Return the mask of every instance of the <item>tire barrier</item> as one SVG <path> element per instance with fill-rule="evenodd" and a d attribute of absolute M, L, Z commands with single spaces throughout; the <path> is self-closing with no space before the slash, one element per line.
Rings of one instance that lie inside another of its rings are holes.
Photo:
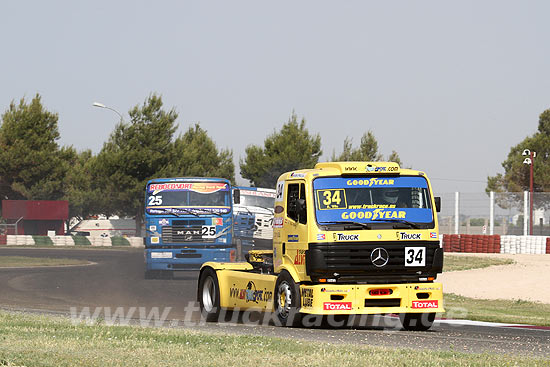
<path fill-rule="evenodd" d="M 125 247 L 144 248 L 143 237 L 103 237 L 81 236 L 64 236 L 60 235 L 52 236 L 14 235 L 0 235 L 0 245 L 15 246 L 57 246 L 61 247 L 66 246 L 83 246 L 106 247 Z"/>
<path fill-rule="evenodd" d="M 480 253 L 500 253 L 501 247 L 501 235 L 443 235 L 443 246 L 444 252 L 457 252 Z"/>
<path fill-rule="evenodd" d="M 484 253 L 522 254 L 550 254 L 550 237 L 546 236 L 524 236 L 506 235 L 502 236 L 498 235 L 449 235 L 445 234 L 443 237 L 443 246 L 444 252 Z"/>

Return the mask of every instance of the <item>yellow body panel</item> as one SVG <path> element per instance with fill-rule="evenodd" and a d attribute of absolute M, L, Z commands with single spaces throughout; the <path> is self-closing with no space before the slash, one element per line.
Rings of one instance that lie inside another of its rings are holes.
<path fill-rule="evenodd" d="M 272 311 L 273 307 L 273 295 L 275 284 L 277 277 L 273 275 L 262 274 L 235 270 L 216 270 L 220 292 L 220 307 L 231 309 Z"/>
<path fill-rule="evenodd" d="M 441 283 L 425 283 L 409 284 L 362 284 L 356 285 L 320 284 L 308 286 L 301 284 L 301 307 L 300 312 L 311 314 L 375 314 L 444 312 L 442 287 Z M 390 289 L 392 293 L 387 295 L 370 295 L 370 291 L 377 292 Z M 368 307 L 365 305 L 369 302 Z"/>

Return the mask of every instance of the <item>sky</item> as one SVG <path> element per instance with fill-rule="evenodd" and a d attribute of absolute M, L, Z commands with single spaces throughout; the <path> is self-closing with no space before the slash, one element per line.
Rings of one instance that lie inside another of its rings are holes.
<path fill-rule="evenodd" d="M 385 158 L 395 149 L 406 166 L 427 172 L 436 193 L 483 192 L 488 177 L 503 172 L 502 165 L 512 147 L 536 132 L 539 114 L 550 107 L 550 1 L 319 1 L 125 1 L 4 1 L 0 2 L 0 112 L 6 111 L 11 101 L 30 100 L 38 92 L 46 109 L 59 114 L 60 144 L 98 153 L 120 118 L 114 112 L 91 106 L 98 101 L 126 115 L 128 110 L 143 103 L 152 92 L 162 96 L 165 108 L 177 110 L 180 134 L 199 121 L 219 147 L 233 150 L 237 175 L 247 144 L 263 145 L 265 137 L 281 128 L 293 112 L 305 120 L 309 133 L 321 135 L 324 162 L 342 150 L 344 139 L 349 136 L 357 147 L 364 132 L 372 131 Z M 239 175 L 238 184 L 246 183 Z"/>

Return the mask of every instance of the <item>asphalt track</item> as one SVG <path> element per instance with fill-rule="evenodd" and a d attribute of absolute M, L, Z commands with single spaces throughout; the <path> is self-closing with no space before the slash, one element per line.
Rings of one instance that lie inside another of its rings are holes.
<path fill-rule="evenodd" d="M 0 268 L 0 308 L 11 310 L 59 314 L 77 317 L 95 316 L 107 322 L 190 328 L 216 333 L 233 334 L 261 335 L 327 342 L 335 344 L 342 343 L 379 346 L 458 351 L 462 352 L 525 355 L 550 358 L 550 330 L 545 330 L 511 327 L 491 327 L 482 325 L 452 324 L 437 321 L 429 332 L 409 332 L 401 330 L 394 318 L 373 318 L 364 326 L 334 328 L 323 326 L 311 328 L 284 328 L 258 322 L 258 315 L 240 314 L 228 315 L 225 322 L 206 324 L 200 321 L 196 303 L 197 272 L 181 272 L 175 280 L 145 280 L 143 276 L 144 268 L 143 250 L 133 249 L 62 249 L 16 248 L 0 247 L 0 265 L 4 256 L 54 257 L 84 259 L 94 263 L 86 266 L 29 268 Z"/>

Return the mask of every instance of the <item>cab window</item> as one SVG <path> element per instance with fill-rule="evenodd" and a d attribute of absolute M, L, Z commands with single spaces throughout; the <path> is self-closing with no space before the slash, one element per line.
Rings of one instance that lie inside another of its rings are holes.
<path fill-rule="evenodd" d="M 294 183 L 288 184 L 287 195 L 287 216 L 291 219 L 302 224 L 307 224 L 307 214 L 305 200 L 305 185 L 302 183 Z M 302 204 L 302 207 L 300 209 L 299 200 Z"/>

